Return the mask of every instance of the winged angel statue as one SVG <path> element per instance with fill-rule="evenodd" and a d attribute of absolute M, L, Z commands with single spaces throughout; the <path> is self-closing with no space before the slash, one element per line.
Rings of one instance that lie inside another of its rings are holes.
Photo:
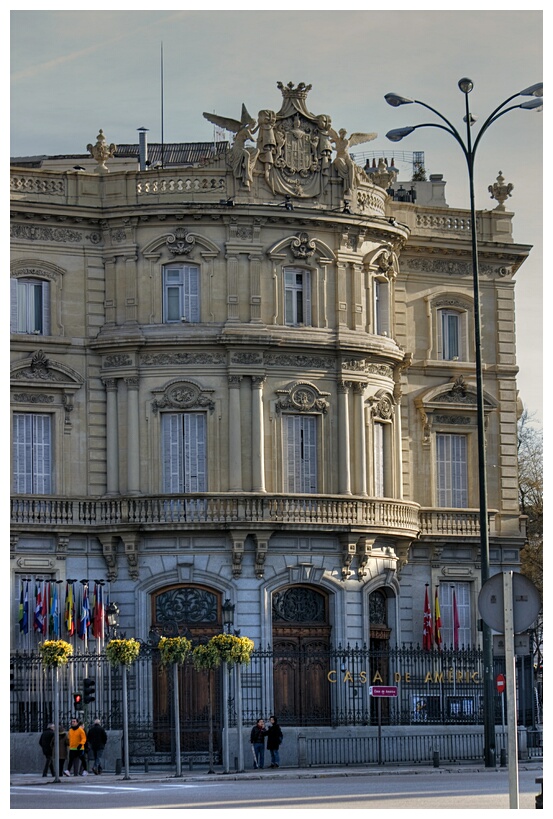
<path fill-rule="evenodd" d="M 350 156 L 349 151 L 353 147 L 373 140 L 377 137 L 377 133 L 368 133 L 354 132 L 348 138 L 346 129 L 340 129 L 338 133 L 331 127 L 328 133 L 336 151 L 336 156 L 333 163 L 338 173 L 344 180 L 344 193 L 347 195 L 353 188 L 358 174 L 362 173 Z"/>
<path fill-rule="evenodd" d="M 253 177 L 253 169 L 259 153 L 259 149 L 246 146 L 246 141 L 254 141 L 254 135 L 258 129 L 257 121 L 249 114 L 244 104 L 242 104 L 241 121 L 204 112 L 203 115 L 207 120 L 220 127 L 235 134 L 233 146 L 231 150 L 230 159 L 235 178 L 240 179 L 246 188 L 250 188 Z"/>

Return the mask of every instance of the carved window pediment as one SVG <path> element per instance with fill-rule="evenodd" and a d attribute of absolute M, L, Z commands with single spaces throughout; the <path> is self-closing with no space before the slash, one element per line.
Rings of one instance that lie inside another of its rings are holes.
<path fill-rule="evenodd" d="M 207 390 L 190 381 L 178 380 L 180 381 L 174 381 L 164 387 L 163 390 L 153 390 L 154 394 L 159 394 L 160 398 L 155 398 L 151 405 L 155 414 L 161 409 L 183 410 L 202 409 L 207 409 L 212 413 L 215 408 L 215 403 L 211 396 L 213 390 Z"/>
<path fill-rule="evenodd" d="M 294 412 L 317 413 L 325 414 L 329 407 L 329 403 L 326 399 L 331 394 L 327 392 L 322 392 L 314 385 L 308 382 L 299 382 L 290 383 L 285 389 L 276 390 L 277 395 L 281 396 L 277 401 L 276 408 L 277 412 L 288 411 Z"/>
<path fill-rule="evenodd" d="M 27 386 L 46 385 L 61 388 L 65 391 L 73 392 L 79 389 L 84 382 L 83 377 L 66 365 L 47 358 L 42 350 L 39 350 L 29 357 L 13 364 L 11 368 L 11 384 L 19 386 L 23 385 Z"/>

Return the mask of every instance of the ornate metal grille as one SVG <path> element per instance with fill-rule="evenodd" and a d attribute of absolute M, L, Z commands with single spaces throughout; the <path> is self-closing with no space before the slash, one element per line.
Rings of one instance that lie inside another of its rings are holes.
<path fill-rule="evenodd" d="M 155 599 L 155 617 L 158 624 L 172 622 L 192 624 L 217 624 L 218 618 L 217 596 L 203 588 L 173 588 L 157 595 Z"/>
<path fill-rule="evenodd" d="M 272 594 L 272 614 L 274 623 L 284 622 L 305 623 L 326 623 L 326 616 L 325 597 L 311 588 L 301 587 L 293 587 Z"/>

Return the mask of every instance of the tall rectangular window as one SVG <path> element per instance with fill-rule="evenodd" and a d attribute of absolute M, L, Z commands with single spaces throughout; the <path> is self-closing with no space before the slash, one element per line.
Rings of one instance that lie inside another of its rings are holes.
<path fill-rule="evenodd" d="M 284 271 L 284 295 L 285 325 L 311 325 L 311 299 L 310 276 L 309 272 L 296 269 L 288 269 Z"/>
<path fill-rule="evenodd" d="M 163 269 L 163 300 L 164 322 L 168 323 L 175 322 L 199 322 L 200 318 L 199 289 L 199 267 L 191 265 L 181 265 L 177 266 L 168 266 Z"/>
<path fill-rule="evenodd" d="M 19 494 L 50 494 L 52 490 L 52 445 L 51 416 L 47 414 L 13 413 L 13 492 Z"/>
<path fill-rule="evenodd" d="M 384 425 L 381 423 L 373 423 L 374 447 L 374 492 L 376 497 L 384 497 L 385 493 L 384 482 Z"/>
<path fill-rule="evenodd" d="M 443 645 L 454 647 L 456 634 L 459 648 L 469 647 L 472 641 L 471 630 L 471 617 L 470 594 L 471 584 L 466 582 L 456 582 L 448 583 L 442 582 L 439 587 L 440 612 L 442 624 L 441 632 Z"/>
<path fill-rule="evenodd" d="M 437 506 L 444 507 L 463 508 L 468 507 L 467 436 L 455 434 L 436 434 L 437 476 Z"/>
<path fill-rule="evenodd" d="M 307 415 L 286 415 L 283 420 L 284 424 L 285 487 L 285 491 L 292 493 L 317 493 L 317 417 Z"/>
<path fill-rule="evenodd" d="M 205 413 L 183 412 L 185 413 L 163 413 L 161 420 L 162 438 L 162 480 L 164 493 L 188 493 L 205 492 L 207 488 L 206 463 L 206 418 Z"/>
<path fill-rule="evenodd" d="M 466 314 L 455 310 L 445 309 L 438 310 L 438 349 L 439 357 L 443 360 L 466 360 L 467 356 L 466 351 Z"/>
<path fill-rule="evenodd" d="M 389 282 L 375 279 L 373 281 L 374 307 L 374 332 L 378 335 L 390 336 L 390 320 L 389 297 Z"/>
<path fill-rule="evenodd" d="M 12 333 L 46 335 L 50 335 L 50 306 L 49 302 L 50 294 L 50 283 L 44 280 L 22 279 L 16 279 L 12 278 L 10 294 L 10 327 Z"/>

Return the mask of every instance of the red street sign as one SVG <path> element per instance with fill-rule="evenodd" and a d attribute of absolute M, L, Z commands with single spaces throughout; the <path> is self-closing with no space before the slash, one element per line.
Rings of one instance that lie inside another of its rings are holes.
<path fill-rule="evenodd" d="M 369 695 L 377 697 L 397 697 L 397 692 L 398 690 L 396 686 L 369 686 Z"/>
<path fill-rule="evenodd" d="M 505 692 L 506 682 L 505 678 L 503 674 L 498 674 L 496 678 L 496 688 L 497 692 L 501 694 L 501 693 Z"/>

